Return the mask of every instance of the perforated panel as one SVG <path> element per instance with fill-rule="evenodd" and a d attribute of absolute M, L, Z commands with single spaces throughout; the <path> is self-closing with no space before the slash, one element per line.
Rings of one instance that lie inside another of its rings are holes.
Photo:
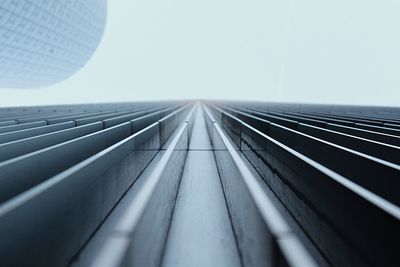
<path fill-rule="evenodd" d="M 48 85 L 58 82 L 72 75 L 87 63 L 97 47 L 104 31 L 106 19 L 106 0 L 1 0 L 0 5 L 0 87 L 22 88 L 37 87 Z"/>

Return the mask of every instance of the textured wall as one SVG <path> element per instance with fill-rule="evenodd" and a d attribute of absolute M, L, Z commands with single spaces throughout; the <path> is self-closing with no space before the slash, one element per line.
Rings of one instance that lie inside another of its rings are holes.
<path fill-rule="evenodd" d="M 60 81 L 67 78 L 84 66 L 93 54 L 99 43 L 104 31 L 106 20 L 106 0 L 0 0 L 0 87 L 19 88 L 26 88 L 46 86 Z"/>

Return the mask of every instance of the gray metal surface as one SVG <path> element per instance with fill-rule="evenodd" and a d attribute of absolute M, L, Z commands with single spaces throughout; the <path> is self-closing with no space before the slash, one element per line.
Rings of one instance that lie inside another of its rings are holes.
<path fill-rule="evenodd" d="M 0 177 L 6 185 L 2 186 L 2 196 L 7 201 L 0 206 L 0 234 L 10 242 L 0 244 L 1 263 L 7 266 L 64 266 L 68 264 L 73 256 L 82 248 L 110 211 L 120 199 L 160 149 L 160 129 L 157 122 L 130 136 L 132 123 L 128 122 L 84 137 L 56 146 L 52 149 L 33 154 L 34 159 L 39 155 L 43 155 L 49 163 L 59 161 L 63 169 L 59 169 L 60 173 L 53 176 L 45 169 L 38 170 L 34 173 L 26 174 L 20 172 L 18 181 L 16 175 L 18 168 L 13 172 L 7 171 L 8 162 L 0 168 L 3 173 L 12 173 L 14 179 L 6 179 L 11 176 L 5 174 Z M 90 142 L 95 143 L 101 152 L 80 160 L 65 153 L 68 149 L 73 151 L 75 145 L 82 146 L 88 146 Z M 51 150 L 63 152 L 64 161 L 60 161 L 63 157 L 51 154 Z M 73 166 L 69 167 L 66 158 L 77 161 Z M 58 240 L 63 240 L 63 248 L 55 245 Z M 21 156 L 28 164 L 32 164 L 28 156 Z M 127 131 L 128 135 L 120 136 L 120 130 Z M 26 221 L 33 222 L 27 226 L 22 223 L 14 223 Z M 97 136 L 106 139 L 97 140 Z M 113 140 L 122 140 L 115 144 Z M 16 257 L 22 253 L 25 257 Z M 30 244 L 41 244 L 34 247 Z M 21 160 L 17 160 L 15 164 L 19 164 Z M 26 240 L 22 244 L 19 240 Z M 44 253 L 49 256 L 43 258 Z M 30 168 L 21 167 L 22 170 Z M 15 197 L 10 199 L 10 194 Z"/>
<path fill-rule="evenodd" d="M 46 121 L 42 120 L 44 121 L 39 121 L 28 123 L 21 124 L 15 125 L 6 126 L 0 127 L 0 134 L 17 131 L 30 128 L 38 127 L 42 126 L 47 125 Z"/>
<path fill-rule="evenodd" d="M 308 138 L 304 135 L 294 135 L 298 123 L 285 121 L 277 117 L 273 118 L 275 122 L 290 127 L 283 131 L 275 131 L 286 127 L 255 118 L 245 114 L 241 115 L 228 108 L 230 115 L 219 109 L 213 109 L 218 120 L 236 145 L 248 159 L 251 163 L 305 231 L 328 262 L 334 266 L 363 266 L 367 265 L 378 266 L 384 262 L 388 266 L 396 266 L 397 261 L 396 250 L 396 241 L 400 236 L 399 228 L 400 210 L 396 204 L 397 174 L 392 175 L 393 182 L 384 180 L 391 177 L 384 174 L 388 171 L 398 170 L 398 166 L 375 158 L 376 165 L 366 162 L 359 164 L 361 154 L 352 152 L 354 156 L 347 155 L 325 150 L 323 146 L 328 143 L 304 143 Z M 362 155 L 370 160 L 374 158 L 368 155 Z M 372 180 L 377 187 L 368 184 Z M 344 151 L 349 152 L 347 148 L 339 148 Z M 338 174 L 339 170 L 344 176 Z M 332 145 L 339 149 L 338 145 Z M 377 167 L 375 171 L 370 170 Z"/>
<path fill-rule="evenodd" d="M 185 160 L 190 136 L 188 129 L 191 124 L 187 121 L 191 119 L 192 111 L 186 118 L 186 122 L 180 127 L 159 163 L 154 169 L 148 179 L 141 184 L 141 188 L 121 219 L 112 232 L 102 248 L 99 252 L 99 256 L 93 261 L 92 266 L 159 266 L 161 262 L 170 222 Z"/>
<path fill-rule="evenodd" d="M 166 245 L 162 266 L 183 266 L 225 266 L 230 267 L 241 266 L 240 259 L 233 231 L 213 154 L 212 147 L 209 140 L 202 111 L 196 113 L 196 118 L 193 127 L 189 150 L 186 160 L 178 195 Z"/>
<path fill-rule="evenodd" d="M 295 233 L 275 206 L 272 201 L 259 185 L 256 178 L 249 170 L 241 158 L 208 109 L 206 109 L 208 118 L 208 128 L 213 145 L 219 148 L 215 153 L 215 157 L 220 170 L 221 178 L 232 219 L 232 223 L 237 237 L 238 247 L 241 253 L 243 264 L 246 266 L 317 266 L 305 247 L 303 246 Z"/>
<path fill-rule="evenodd" d="M 399 266 L 398 243 L 400 236 L 399 164 L 400 109 L 391 108 L 263 103 L 223 102 L 194 103 L 190 102 L 144 102 L 103 104 L 0 108 L 0 163 L 0 266 L 71 266 L 75 267 L 160 266 L 236 266 L 247 267 L 270 266 Z"/>
<path fill-rule="evenodd" d="M 94 123 L 85 125 L 71 128 L 63 130 L 56 131 L 31 137 L 0 144 L 0 162 L 39 150 L 48 147 L 58 144 L 90 134 L 99 131 L 103 129 L 103 124 L 100 122 L 96 122 Z"/>
<path fill-rule="evenodd" d="M 13 131 L 8 132 L 0 134 L 0 144 L 17 140 L 19 140 L 35 136 L 52 132 L 70 128 L 74 127 L 75 124 L 71 121 L 67 121 L 67 122 L 60 123 L 52 125 L 48 125 L 44 124 L 44 126 L 30 127 L 28 129 Z M 23 125 L 27 125 L 25 124 L 20 124 Z"/>

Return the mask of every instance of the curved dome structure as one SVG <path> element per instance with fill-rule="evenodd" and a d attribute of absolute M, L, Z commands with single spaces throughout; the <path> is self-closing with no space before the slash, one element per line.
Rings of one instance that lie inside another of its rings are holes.
<path fill-rule="evenodd" d="M 107 12 L 107 5 L 106 0 L 1 0 L 0 5 L 0 87 L 15 88 L 32 88 L 50 85 L 66 79 L 85 65 L 94 53 L 102 37 L 105 27 Z"/>

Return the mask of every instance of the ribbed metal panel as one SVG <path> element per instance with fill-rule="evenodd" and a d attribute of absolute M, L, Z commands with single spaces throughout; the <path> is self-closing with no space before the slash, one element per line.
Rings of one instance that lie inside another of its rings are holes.
<path fill-rule="evenodd" d="M 222 126 L 242 153 L 250 162 L 299 226 L 328 265 L 337 266 L 396 266 L 400 263 L 398 258 L 400 231 L 400 193 L 399 139 L 400 135 L 397 131 L 400 110 L 391 108 L 338 106 L 296 105 L 252 103 L 219 103 L 211 106 Z"/>
<path fill-rule="evenodd" d="M 399 266 L 398 256 L 400 235 L 400 159 L 400 110 L 393 108 L 234 102 L 145 102 L 113 104 L 2 108 L 0 112 L 0 266 L 245 266 Z"/>

